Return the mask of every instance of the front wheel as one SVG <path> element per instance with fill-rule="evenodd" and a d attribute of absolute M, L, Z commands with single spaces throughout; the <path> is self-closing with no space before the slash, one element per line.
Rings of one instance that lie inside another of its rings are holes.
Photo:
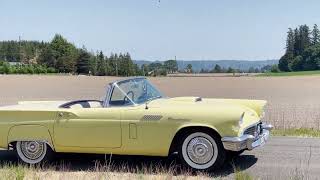
<path fill-rule="evenodd" d="M 50 147 L 44 142 L 34 141 L 18 141 L 15 145 L 15 150 L 17 155 L 19 159 L 25 163 L 30 164 L 37 164 L 50 160 L 51 157 L 53 152 L 52 151 Z"/>
<path fill-rule="evenodd" d="M 179 154 L 181 159 L 183 163 L 195 170 L 200 170 L 207 171 L 216 169 L 223 165 L 225 158 L 225 151 L 222 144 L 221 140 L 217 137 L 211 133 L 203 132 L 194 132 L 185 136 L 181 145 Z"/>

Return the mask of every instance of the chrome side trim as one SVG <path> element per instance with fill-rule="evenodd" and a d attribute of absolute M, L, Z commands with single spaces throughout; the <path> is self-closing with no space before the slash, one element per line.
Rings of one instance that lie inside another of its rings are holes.
<path fill-rule="evenodd" d="M 113 87 L 110 83 L 107 87 L 106 95 L 103 103 L 103 107 L 107 107 L 111 106 L 109 105 L 109 101 L 111 97 L 112 89 L 113 91 Z"/>

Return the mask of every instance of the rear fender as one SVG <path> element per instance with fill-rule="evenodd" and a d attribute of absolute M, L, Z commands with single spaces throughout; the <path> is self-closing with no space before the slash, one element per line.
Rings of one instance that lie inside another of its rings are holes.
<path fill-rule="evenodd" d="M 18 141 L 39 141 L 47 143 L 52 149 L 53 150 L 54 150 L 54 146 L 53 145 L 51 136 L 49 131 L 47 127 L 39 125 L 18 125 L 10 128 L 8 135 L 7 142 L 7 144 Z"/>

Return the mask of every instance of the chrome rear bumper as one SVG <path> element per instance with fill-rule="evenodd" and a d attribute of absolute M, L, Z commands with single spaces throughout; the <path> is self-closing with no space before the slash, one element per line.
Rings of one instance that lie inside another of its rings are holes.
<path fill-rule="evenodd" d="M 274 129 L 273 128 L 273 126 L 269 124 L 261 124 L 262 132 L 256 137 L 255 137 L 252 135 L 243 135 L 240 137 L 224 137 L 221 139 L 224 147 L 226 150 L 235 151 L 240 151 L 244 149 L 251 150 L 257 147 L 262 146 L 264 145 L 269 138 L 270 134 L 270 130 Z"/>

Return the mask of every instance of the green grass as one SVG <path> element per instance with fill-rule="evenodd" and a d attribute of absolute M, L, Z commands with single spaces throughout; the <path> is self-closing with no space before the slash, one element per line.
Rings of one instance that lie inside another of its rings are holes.
<path fill-rule="evenodd" d="M 233 161 L 232 164 L 234 172 L 234 179 L 237 180 L 253 180 L 254 178 L 248 173 L 244 171 L 241 171 L 238 166 L 237 168 L 234 163 Z"/>
<path fill-rule="evenodd" d="M 281 76 L 279 77 L 286 76 L 301 76 L 316 75 L 320 75 L 320 70 L 316 70 L 318 71 L 305 71 L 289 72 L 283 72 L 275 73 L 269 72 L 256 75 L 257 76 L 261 77 L 274 76 Z"/>
<path fill-rule="evenodd" d="M 276 129 L 272 130 L 272 135 L 275 136 L 285 136 L 302 137 L 320 137 L 320 130 L 317 130 L 305 128 L 301 128 L 299 129 Z"/>
<path fill-rule="evenodd" d="M 234 179 L 237 180 L 253 180 L 254 179 L 249 173 L 242 171 L 237 171 L 236 170 Z"/>

